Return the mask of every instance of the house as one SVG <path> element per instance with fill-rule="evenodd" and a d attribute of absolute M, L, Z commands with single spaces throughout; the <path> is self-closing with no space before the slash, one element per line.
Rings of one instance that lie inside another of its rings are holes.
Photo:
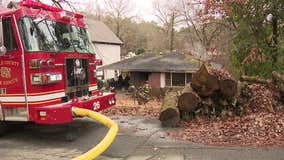
<path fill-rule="evenodd" d="M 94 45 L 95 52 L 97 56 L 98 59 L 102 59 L 103 65 L 108 65 L 117 62 L 121 60 L 121 46 L 123 43 L 103 22 L 94 20 L 90 18 L 86 17 L 86 22 L 88 26 L 88 31 L 90 35 L 91 40 Z M 109 79 L 114 78 L 114 75 L 115 71 L 113 70 L 105 70 L 104 73 L 104 79 Z"/>
<path fill-rule="evenodd" d="M 199 69 L 200 65 L 200 61 L 196 60 L 191 56 L 182 54 L 170 53 L 172 54 L 152 55 L 137 56 L 133 58 L 123 60 L 119 62 L 104 66 L 103 69 L 106 70 L 110 69 L 113 70 L 119 70 L 123 72 L 130 72 L 130 83 L 136 86 L 139 86 L 148 81 L 149 85 L 155 90 L 159 90 L 167 88 L 183 86 L 189 82 L 190 82 L 192 77 L 192 73 L 194 73 Z"/>

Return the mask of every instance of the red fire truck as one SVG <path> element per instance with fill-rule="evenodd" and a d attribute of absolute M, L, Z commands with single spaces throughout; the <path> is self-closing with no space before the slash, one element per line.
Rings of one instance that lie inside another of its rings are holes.
<path fill-rule="evenodd" d="M 72 107 L 78 107 L 98 111 L 109 107 L 115 105 L 115 93 L 102 93 L 97 89 L 96 66 L 98 63 L 93 47 L 87 32 L 87 27 L 83 19 L 83 15 L 41 3 L 36 1 L 29 0 L 25 0 L 18 3 L 16 9 L 0 8 L 0 110 L 0 122 L 17 121 L 24 121 L 33 122 L 39 124 L 55 124 L 72 122 L 74 115 L 72 115 Z"/>

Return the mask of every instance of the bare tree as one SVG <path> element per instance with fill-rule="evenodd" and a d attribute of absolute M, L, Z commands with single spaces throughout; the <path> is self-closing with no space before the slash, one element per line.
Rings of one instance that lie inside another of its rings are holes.
<path fill-rule="evenodd" d="M 181 21 L 180 20 L 180 12 L 178 11 L 177 1 L 175 0 L 165 1 L 167 0 L 157 0 L 153 2 L 154 9 L 154 13 L 157 18 L 159 22 L 163 27 L 163 31 L 168 35 L 168 40 L 169 42 L 168 47 L 170 51 L 173 51 L 174 48 L 175 28 Z"/>
<path fill-rule="evenodd" d="M 127 17 L 129 18 L 131 17 L 130 14 L 132 8 L 130 0 L 105 0 L 106 8 L 107 15 L 112 16 L 110 17 L 114 20 L 116 27 L 115 32 L 118 37 L 121 37 L 121 28 L 123 24 L 123 19 Z"/>
<path fill-rule="evenodd" d="M 86 0 L 85 2 L 84 0 L 84 4 L 82 10 L 82 11 L 87 14 L 92 15 L 95 19 L 100 20 L 101 20 L 104 14 L 104 10 L 103 10 L 101 5 L 98 0 Z"/>
<path fill-rule="evenodd" d="M 192 44 L 195 49 L 195 53 L 202 59 L 208 59 L 211 55 L 207 54 L 215 51 L 217 47 L 221 47 L 225 45 L 225 43 L 229 42 L 229 39 L 225 40 L 219 37 L 225 36 L 227 28 L 230 28 L 226 25 L 228 24 L 223 23 L 221 19 L 218 18 L 218 15 L 207 15 L 204 11 L 204 6 L 203 1 L 197 0 L 180 0 L 179 7 L 180 14 L 182 15 L 184 23 L 187 26 L 189 34 L 189 39 L 192 43 Z M 220 44 L 223 43 L 224 41 L 224 44 Z M 210 51 L 212 52 L 207 52 Z"/>
<path fill-rule="evenodd" d="M 0 6 L 6 7 L 10 1 L 13 1 L 11 0 L 0 0 Z"/>

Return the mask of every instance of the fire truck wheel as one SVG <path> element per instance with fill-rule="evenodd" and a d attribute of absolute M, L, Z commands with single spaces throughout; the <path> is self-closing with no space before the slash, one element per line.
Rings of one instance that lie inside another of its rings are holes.
<path fill-rule="evenodd" d="M 65 136 L 65 140 L 71 142 L 76 140 L 79 136 L 79 132 L 78 128 L 74 127 L 76 126 L 69 125 L 68 124 L 67 129 Z"/>
<path fill-rule="evenodd" d="M 5 134 L 8 130 L 7 124 L 6 124 L 2 122 L 0 122 L 0 137 L 4 135 L 5 135 Z"/>

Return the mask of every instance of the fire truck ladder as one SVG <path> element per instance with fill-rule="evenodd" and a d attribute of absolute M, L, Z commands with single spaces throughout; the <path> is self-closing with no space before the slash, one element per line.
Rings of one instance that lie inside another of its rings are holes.
<path fill-rule="evenodd" d="M 88 117 L 97 121 L 109 128 L 109 130 L 108 132 L 101 142 L 87 152 L 71 160 L 92 160 L 99 156 L 101 154 L 111 145 L 114 140 L 116 136 L 118 131 L 118 127 L 117 123 L 105 116 L 97 112 L 85 109 L 74 107 L 73 109 L 72 107 L 73 114 L 76 116 L 84 117 Z"/>

